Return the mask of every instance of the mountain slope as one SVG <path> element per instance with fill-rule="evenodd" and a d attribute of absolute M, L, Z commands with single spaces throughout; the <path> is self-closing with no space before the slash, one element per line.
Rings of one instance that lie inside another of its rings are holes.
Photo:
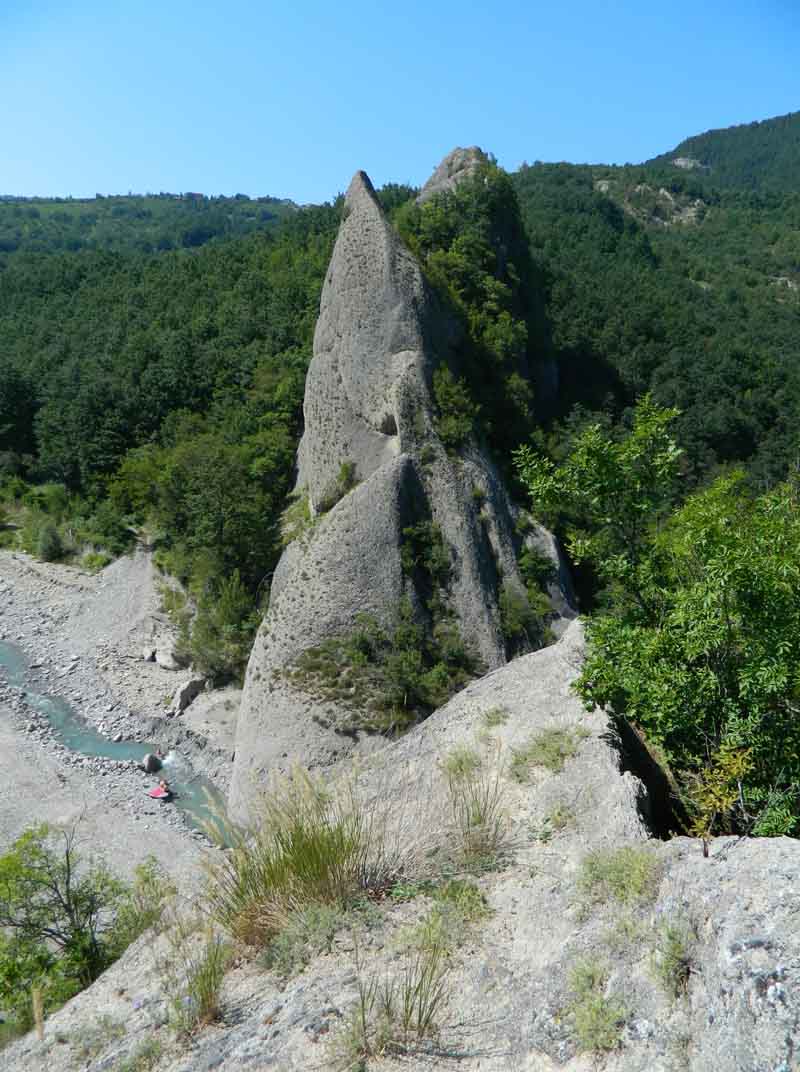
<path fill-rule="evenodd" d="M 674 169 L 690 170 L 693 175 L 720 189 L 746 189 L 763 192 L 790 192 L 800 190 L 800 112 L 793 112 L 783 116 L 722 129 L 712 130 L 687 138 L 672 150 L 647 161 L 648 165 L 666 165 Z"/>

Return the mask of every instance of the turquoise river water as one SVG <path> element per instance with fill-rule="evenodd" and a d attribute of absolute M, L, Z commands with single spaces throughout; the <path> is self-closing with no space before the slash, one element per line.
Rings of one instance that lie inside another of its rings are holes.
<path fill-rule="evenodd" d="M 35 692 L 26 688 L 26 680 L 29 664 L 24 652 L 15 645 L 0 641 L 0 665 L 9 683 L 23 689 L 26 702 L 45 716 L 61 741 L 68 749 L 85 756 L 122 760 L 141 761 L 147 753 L 156 751 L 157 745 L 133 741 L 115 742 L 101 735 L 81 718 L 65 700 L 57 696 Z M 208 823 L 214 823 L 214 811 L 224 809 L 222 796 L 204 776 L 193 773 L 189 764 L 176 752 L 169 752 L 164 758 L 164 774 L 176 794 L 172 804 L 183 811 L 190 825 L 199 829 Z"/>

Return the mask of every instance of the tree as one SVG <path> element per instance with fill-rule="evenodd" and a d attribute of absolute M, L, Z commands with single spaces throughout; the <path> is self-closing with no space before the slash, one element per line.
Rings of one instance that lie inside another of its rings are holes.
<path fill-rule="evenodd" d="M 797 482 L 785 484 L 757 498 L 750 493 L 741 472 L 730 473 L 690 499 L 668 520 L 662 518 L 678 455 L 665 430 L 670 414 L 644 400 L 627 439 L 613 442 L 595 427 L 580 437 L 572 456 L 559 468 L 522 451 L 517 461 L 536 502 L 560 497 L 577 516 L 582 509 L 586 533 L 571 540 L 572 550 L 590 559 L 600 574 L 613 581 L 609 606 L 588 623 L 589 654 L 576 687 L 589 709 L 600 705 L 636 724 L 661 749 L 685 793 L 698 832 L 749 830 L 763 834 L 796 833 L 800 816 L 800 515 Z"/>
<path fill-rule="evenodd" d="M 111 917 L 126 888 L 103 865 L 92 861 L 82 868 L 76 841 L 76 829 L 56 830 L 44 823 L 24 833 L 0 859 L 0 929 L 5 931 L 18 957 L 45 970 L 60 961 L 63 975 L 74 980 L 78 988 L 88 985 L 104 970 L 108 961 L 103 938 Z M 0 975 L 0 1000 L 9 980 Z"/>
<path fill-rule="evenodd" d="M 648 394 L 638 402 L 629 434 L 614 439 L 598 422 L 587 427 L 576 437 L 569 457 L 558 466 L 526 445 L 514 452 L 517 471 L 540 516 L 562 514 L 568 521 L 567 547 L 574 563 L 592 562 L 601 579 L 615 588 L 618 599 L 631 596 L 646 616 L 650 609 L 644 594 L 649 566 L 648 555 L 654 522 L 664 516 L 673 497 L 682 453 L 670 432 L 670 425 L 678 415 L 678 411 L 657 406 Z"/>

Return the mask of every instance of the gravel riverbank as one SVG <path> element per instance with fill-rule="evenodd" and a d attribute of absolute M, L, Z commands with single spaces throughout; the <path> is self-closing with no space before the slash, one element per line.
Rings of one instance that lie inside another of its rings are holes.
<path fill-rule="evenodd" d="M 222 727 L 217 745 L 213 738 L 213 719 L 202 722 L 211 732 L 207 737 L 190 730 L 179 717 L 166 717 L 166 702 L 189 673 L 171 670 L 141 658 L 146 646 L 169 652 L 172 637 L 169 622 L 160 611 L 151 556 L 141 549 L 92 576 L 72 567 L 40 563 L 18 552 L 0 551 L 0 639 L 21 648 L 30 664 L 21 687 L 11 685 L 0 667 L 0 849 L 33 821 L 71 821 L 83 812 L 82 826 L 96 849 L 117 857 L 126 870 L 150 851 L 182 870 L 184 855 L 196 856 L 197 833 L 189 829 L 177 807 L 159 805 L 146 796 L 154 780 L 133 761 L 83 756 L 64 748 L 45 717 L 25 702 L 25 691 L 62 697 L 91 727 L 110 740 L 153 742 L 162 752 L 177 751 L 224 792 L 229 774 L 228 725 Z M 206 696 L 197 705 L 214 710 Z"/>

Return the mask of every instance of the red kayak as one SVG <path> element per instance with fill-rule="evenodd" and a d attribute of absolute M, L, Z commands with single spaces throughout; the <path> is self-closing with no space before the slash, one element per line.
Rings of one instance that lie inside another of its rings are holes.
<path fill-rule="evenodd" d="M 171 797 L 172 793 L 165 791 L 160 785 L 150 789 L 148 794 L 151 798 L 160 799 Z"/>

